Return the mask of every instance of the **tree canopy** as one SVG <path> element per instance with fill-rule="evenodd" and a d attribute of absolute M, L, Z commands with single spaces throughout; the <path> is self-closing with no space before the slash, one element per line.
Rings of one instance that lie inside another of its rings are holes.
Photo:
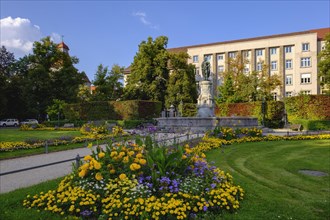
<path fill-rule="evenodd" d="M 169 77 L 169 71 L 168 67 L 169 55 L 168 51 L 166 49 L 168 41 L 168 38 L 164 36 L 160 36 L 153 40 L 150 36 L 147 41 L 143 41 L 139 46 L 139 49 L 137 53 L 131 66 L 131 73 L 128 79 L 127 84 L 125 88 L 125 99 L 132 99 L 151 100 L 165 102 L 165 97 L 167 84 Z"/>
<path fill-rule="evenodd" d="M 244 68 L 247 61 L 241 59 L 241 56 L 237 56 L 236 58 L 230 58 L 228 62 L 228 70 L 222 74 L 222 78 L 223 84 L 218 87 L 219 97 L 215 99 L 217 103 L 234 103 L 254 101 L 262 100 L 264 99 L 269 100 L 273 99 L 272 98 L 271 92 L 281 85 L 281 81 L 278 74 L 270 75 L 268 65 L 263 64 L 261 71 L 253 71 L 249 73 L 244 73 Z"/>

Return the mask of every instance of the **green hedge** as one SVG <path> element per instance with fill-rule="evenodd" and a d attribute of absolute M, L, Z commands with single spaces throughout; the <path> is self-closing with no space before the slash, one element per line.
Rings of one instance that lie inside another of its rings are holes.
<path fill-rule="evenodd" d="M 314 130 L 312 131 L 321 130 L 330 130 L 330 120 L 313 120 L 299 119 L 295 119 L 290 122 L 293 124 L 301 124 L 303 128 L 303 130 Z"/>
<path fill-rule="evenodd" d="M 183 117 L 195 117 L 197 114 L 197 104 L 195 103 L 184 103 L 183 106 Z"/>
<path fill-rule="evenodd" d="M 219 117 L 240 116 L 250 116 L 257 117 L 260 124 L 261 124 L 263 119 L 262 109 L 262 102 L 258 102 L 240 103 L 223 103 L 216 106 L 215 114 Z M 265 126 L 273 128 L 283 127 L 284 123 L 283 119 L 284 113 L 284 103 L 279 101 L 267 101 L 266 103 Z"/>
<path fill-rule="evenodd" d="M 288 119 L 290 123 L 291 122 L 298 119 L 315 120 L 330 120 L 330 96 L 328 95 L 302 95 L 298 96 L 285 98 L 285 107 L 288 115 Z"/>
<path fill-rule="evenodd" d="M 145 119 L 149 119 L 161 116 L 160 115 L 161 109 L 161 102 L 150 101 L 136 100 L 131 100 L 127 101 L 107 101 L 89 102 L 74 104 L 69 104 L 64 107 L 64 114 L 66 119 L 73 120 L 124 120 Z"/>

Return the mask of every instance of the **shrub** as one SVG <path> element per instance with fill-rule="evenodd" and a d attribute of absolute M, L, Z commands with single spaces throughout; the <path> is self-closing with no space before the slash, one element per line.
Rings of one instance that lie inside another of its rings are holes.
<path fill-rule="evenodd" d="M 330 130 L 330 120 L 311 120 L 299 119 L 295 119 L 290 122 L 293 124 L 300 124 L 302 125 L 304 130 Z"/>

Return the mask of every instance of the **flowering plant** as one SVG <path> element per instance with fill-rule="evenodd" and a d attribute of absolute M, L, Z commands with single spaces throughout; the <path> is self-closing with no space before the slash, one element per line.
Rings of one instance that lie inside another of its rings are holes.
<path fill-rule="evenodd" d="M 78 216 L 82 218 L 121 219 L 133 219 L 137 218 L 150 219 L 178 219 L 197 218 L 208 212 L 215 212 L 223 210 L 235 210 L 239 208 L 239 202 L 243 197 L 243 189 L 233 184 L 232 177 L 208 163 L 203 152 L 195 153 L 194 149 L 188 145 L 177 147 L 161 147 L 152 143 L 144 144 L 125 143 L 121 144 L 110 144 L 104 149 L 99 147 L 89 155 L 85 156 L 82 164 L 61 182 L 57 189 L 43 194 L 27 197 L 23 204 L 27 207 L 43 209 L 65 215 Z"/>

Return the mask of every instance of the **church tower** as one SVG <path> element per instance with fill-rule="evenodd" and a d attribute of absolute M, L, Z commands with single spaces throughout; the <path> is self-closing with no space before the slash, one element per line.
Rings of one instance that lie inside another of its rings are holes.
<path fill-rule="evenodd" d="M 57 47 L 60 51 L 68 54 L 69 52 L 69 48 L 63 41 L 63 35 L 62 37 L 62 42 L 57 45 Z"/>

